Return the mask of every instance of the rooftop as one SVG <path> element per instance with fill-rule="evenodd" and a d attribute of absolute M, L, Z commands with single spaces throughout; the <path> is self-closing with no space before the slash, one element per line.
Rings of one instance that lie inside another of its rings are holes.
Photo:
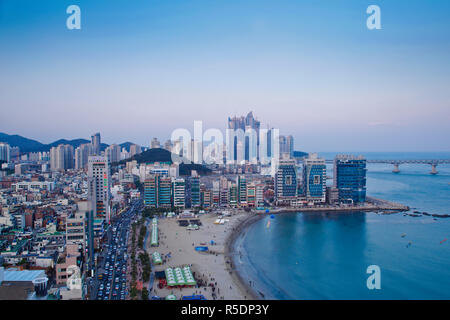
<path fill-rule="evenodd" d="M 43 277 L 47 277 L 44 270 L 24 270 L 20 271 L 16 270 L 5 270 L 4 273 L 4 277 L 3 281 L 9 281 L 13 282 L 24 281 L 28 281 L 30 282 L 37 278 Z"/>

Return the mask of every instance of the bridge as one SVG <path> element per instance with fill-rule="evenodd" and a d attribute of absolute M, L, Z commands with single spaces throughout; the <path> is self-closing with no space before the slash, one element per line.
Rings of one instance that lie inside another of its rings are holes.
<path fill-rule="evenodd" d="M 431 165 L 432 170 L 431 168 L 430 174 L 436 175 L 438 172 L 436 169 L 439 164 L 450 164 L 450 159 L 433 159 L 411 160 L 397 160 L 393 159 L 395 160 L 366 160 L 366 163 L 371 164 L 392 164 L 394 167 L 392 172 L 395 173 L 399 173 L 400 171 L 399 166 L 402 164 L 424 164 Z M 334 163 L 334 160 L 328 160 L 325 162 L 330 163 Z"/>

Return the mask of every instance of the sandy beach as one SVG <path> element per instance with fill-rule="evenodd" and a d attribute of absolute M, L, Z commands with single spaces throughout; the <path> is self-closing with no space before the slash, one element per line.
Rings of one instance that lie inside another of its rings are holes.
<path fill-rule="evenodd" d="M 147 250 L 150 255 L 156 251 L 162 255 L 164 261 L 162 265 L 155 265 L 152 271 L 163 271 L 169 267 L 175 267 L 190 265 L 196 279 L 201 279 L 204 283 L 213 284 L 214 288 L 210 286 L 205 286 L 198 288 L 158 288 L 158 280 L 154 280 L 151 295 L 163 297 L 173 293 L 178 299 L 182 296 L 196 294 L 202 294 L 208 299 L 241 300 L 258 298 L 249 286 L 245 284 L 233 268 L 232 255 L 229 251 L 229 247 L 244 225 L 255 219 L 255 214 L 238 210 L 232 210 L 231 216 L 225 217 L 229 221 L 222 225 L 214 224 L 217 218 L 217 214 L 211 213 L 200 215 L 197 219 L 201 221 L 200 229 L 189 231 L 185 227 L 179 226 L 177 218 L 164 218 L 158 220 L 159 240 L 159 247 L 151 247 L 148 243 Z M 209 253 L 199 253 L 193 248 L 203 245 L 209 246 Z M 216 244 L 210 245 L 211 239 Z M 170 257 L 165 256 L 170 253 Z"/>

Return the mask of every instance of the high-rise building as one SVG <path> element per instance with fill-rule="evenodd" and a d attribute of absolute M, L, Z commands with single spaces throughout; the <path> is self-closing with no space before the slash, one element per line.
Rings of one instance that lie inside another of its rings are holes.
<path fill-rule="evenodd" d="M 199 207 L 201 206 L 200 182 L 200 178 L 194 170 L 191 172 L 191 176 L 187 178 L 186 183 L 186 200 L 185 198 L 186 207 L 190 208 Z"/>
<path fill-rule="evenodd" d="M 93 149 L 92 144 L 88 143 L 89 144 L 83 144 L 76 148 L 75 151 L 75 169 L 78 169 L 77 170 L 86 168 L 88 163 L 88 157 L 93 154 Z"/>
<path fill-rule="evenodd" d="M 140 154 L 142 151 L 140 146 L 135 144 L 134 144 L 130 146 L 130 157 L 132 157 L 137 154 Z"/>
<path fill-rule="evenodd" d="M 52 171 L 63 171 L 69 169 L 74 169 L 74 150 L 73 146 L 69 145 L 59 145 L 56 147 L 52 147 L 50 151 L 50 163 Z"/>
<path fill-rule="evenodd" d="M 110 220 L 110 200 L 111 178 L 110 168 L 108 158 L 103 156 L 90 156 L 88 159 L 88 199 L 91 203 L 94 209 L 94 216 L 104 218 L 108 224 Z"/>
<path fill-rule="evenodd" d="M 10 160 L 18 160 L 20 155 L 20 148 L 16 146 L 17 147 L 11 147 L 10 150 Z"/>
<path fill-rule="evenodd" d="M 212 205 L 212 191 L 205 188 L 201 191 L 201 207 L 204 208 L 210 208 Z"/>
<path fill-rule="evenodd" d="M 238 130 L 242 130 L 245 134 L 246 130 L 252 129 L 255 131 L 256 143 L 252 144 L 249 137 L 247 136 L 244 137 L 244 141 L 239 141 L 238 136 L 230 137 L 233 141 L 228 141 L 230 147 L 233 154 L 232 160 L 239 162 L 238 155 L 241 151 L 243 160 L 248 161 L 252 160 L 251 154 L 255 156 L 258 161 L 259 157 L 259 147 L 260 139 L 259 135 L 260 127 L 260 121 L 255 119 L 252 112 L 248 112 L 247 116 L 228 118 L 228 129 L 232 130 L 235 132 Z"/>
<path fill-rule="evenodd" d="M 292 135 L 288 135 L 290 136 L 279 136 L 279 142 L 280 154 L 280 158 L 284 157 L 282 156 L 284 155 L 288 155 L 289 157 L 293 157 L 294 147 L 294 140 Z"/>
<path fill-rule="evenodd" d="M 172 151 L 173 144 L 172 143 L 170 139 L 166 141 L 164 145 L 164 149 L 168 151 Z"/>
<path fill-rule="evenodd" d="M 164 207 L 169 208 L 172 206 L 172 202 L 171 198 L 172 194 L 172 180 L 170 177 L 166 176 L 159 176 L 158 187 L 158 207 Z"/>
<path fill-rule="evenodd" d="M 237 207 L 238 205 L 238 185 L 237 187 L 236 183 L 230 183 L 229 192 L 229 200 L 228 202 L 230 207 Z"/>
<path fill-rule="evenodd" d="M 11 159 L 11 149 L 9 144 L 8 143 L 0 142 L 0 161 L 3 161 L 8 163 Z"/>
<path fill-rule="evenodd" d="M 173 206 L 177 208 L 184 208 L 185 206 L 185 180 L 181 178 L 177 179 L 172 179 L 172 182 Z"/>
<path fill-rule="evenodd" d="M 172 179 L 167 176 L 158 174 L 154 174 L 149 176 L 144 183 L 144 205 L 157 208 L 172 207 Z"/>
<path fill-rule="evenodd" d="M 366 160 L 363 156 L 341 155 L 336 155 L 334 162 L 334 175 L 333 186 L 338 189 L 338 194 L 339 202 L 344 203 L 361 203 L 365 202 L 366 196 Z"/>
<path fill-rule="evenodd" d="M 280 160 L 275 174 L 274 184 L 275 190 L 275 198 L 277 202 L 281 204 L 283 203 L 288 204 L 292 201 L 295 201 L 297 196 L 297 169 L 296 164 L 294 160 Z"/>
<path fill-rule="evenodd" d="M 121 153 L 121 149 L 119 145 L 115 144 L 111 144 L 113 145 L 108 146 L 105 151 L 105 154 L 111 164 L 112 163 L 119 162 L 120 160 Z"/>
<path fill-rule="evenodd" d="M 220 181 L 216 180 L 217 181 L 213 181 L 212 196 L 212 206 L 217 207 L 221 206 L 220 205 Z"/>
<path fill-rule="evenodd" d="M 248 205 L 247 204 L 247 181 L 245 176 L 243 175 L 238 175 L 237 179 L 238 195 L 238 201 L 239 205 L 244 206 Z"/>
<path fill-rule="evenodd" d="M 254 183 L 251 183 L 247 184 L 247 195 L 246 193 L 247 205 L 250 207 L 255 207 L 256 205 L 256 186 Z"/>
<path fill-rule="evenodd" d="M 223 176 L 221 176 L 220 179 L 219 187 L 220 191 L 220 206 L 223 207 L 228 207 L 229 203 L 229 188 L 230 190 L 229 182 L 227 178 Z"/>
<path fill-rule="evenodd" d="M 157 181 L 156 175 L 147 178 L 144 182 L 144 204 L 145 206 L 154 207 L 156 208 L 158 206 L 157 193 L 158 182 Z"/>
<path fill-rule="evenodd" d="M 158 148 L 162 147 L 160 145 L 160 141 L 155 137 L 154 137 L 151 142 L 151 149 Z"/>
<path fill-rule="evenodd" d="M 326 170 L 325 159 L 319 158 L 317 154 L 313 153 L 303 160 L 303 195 L 307 201 L 315 203 L 324 203 L 326 200 Z"/>
<path fill-rule="evenodd" d="M 256 183 L 255 188 L 255 204 L 257 207 L 261 207 L 264 206 L 264 190 L 265 184 L 263 183 Z"/>
<path fill-rule="evenodd" d="M 100 133 L 96 133 L 91 136 L 91 143 L 93 147 L 92 151 L 92 155 L 95 155 L 100 156 L 101 154 L 101 138 Z"/>

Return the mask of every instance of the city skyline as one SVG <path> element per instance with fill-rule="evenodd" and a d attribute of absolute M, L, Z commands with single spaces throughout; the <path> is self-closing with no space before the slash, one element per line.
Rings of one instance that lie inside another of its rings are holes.
<path fill-rule="evenodd" d="M 440 6 L 416 1 L 379 2 L 382 14 L 382 30 L 368 30 L 365 25 L 367 1 L 354 1 L 343 6 L 341 1 L 285 1 L 258 1 L 211 3 L 203 1 L 139 2 L 131 8 L 123 2 L 108 3 L 78 1 L 82 15 L 82 30 L 69 30 L 65 27 L 67 2 L 2 1 L 0 5 L 0 38 L 1 44 L 0 106 L 9 116 L 0 120 L 1 132 L 17 134 L 47 143 L 63 138 L 88 138 L 94 132 L 101 132 L 107 144 L 131 141 L 146 147 L 153 136 L 164 142 L 175 128 L 185 128 L 192 132 L 194 120 L 204 121 L 204 127 L 225 130 L 228 116 L 241 116 L 253 111 L 263 127 L 279 127 L 281 135 L 294 135 L 296 150 L 325 152 L 343 150 L 348 152 L 393 151 L 450 151 L 445 138 L 450 134 L 449 85 L 450 64 L 448 60 L 450 28 L 446 13 L 450 4 L 440 0 Z"/>

